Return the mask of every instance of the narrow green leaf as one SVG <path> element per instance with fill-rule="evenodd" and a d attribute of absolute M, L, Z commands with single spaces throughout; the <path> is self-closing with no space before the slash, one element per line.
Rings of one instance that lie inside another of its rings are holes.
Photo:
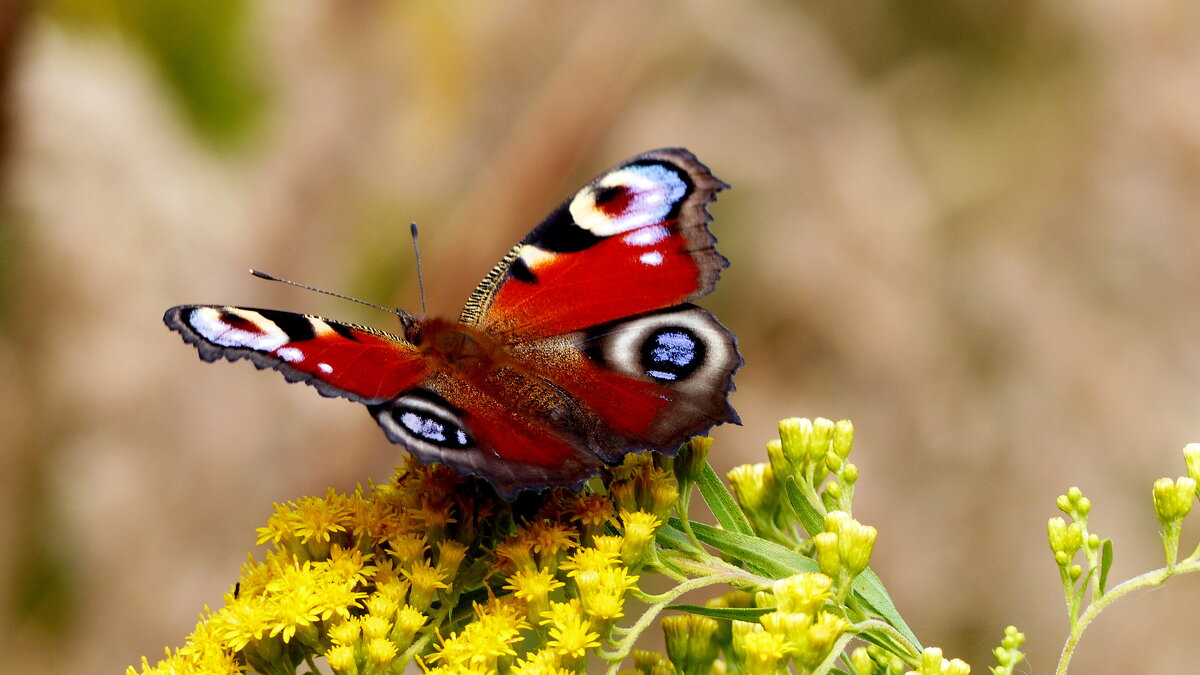
<path fill-rule="evenodd" d="M 802 525 L 810 537 L 821 532 L 825 531 L 824 517 L 808 500 L 801 489 L 798 480 L 795 476 L 787 476 L 783 482 L 784 492 L 793 510 L 799 519 Z"/>
<path fill-rule="evenodd" d="M 1103 539 L 1101 549 L 1101 563 L 1100 568 L 1099 587 L 1102 595 L 1106 591 L 1107 578 L 1113 561 L 1113 548 L 1111 539 Z"/>
<path fill-rule="evenodd" d="M 665 608 L 718 619 L 736 620 L 750 622 L 755 622 L 764 614 L 771 612 L 774 608 L 718 608 L 688 604 L 674 604 Z"/>
<path fill-rule="evenodd" d="M 860 573 L 852 585 L 852 591 L 884 620 L 890 624 L 920 650 L 920 643 L 899 613 L 878 576 L 869 567 Z"/>
<path fill-rule="evenodd" d="M 692 522 L 693 531 L 699 539 L 747 566 L 751 572 L 774 579 L 781 579 L 798 573 L 819 571 L 816 563 L 808 557 L 779 545 L 750 535 L 727 531 L 699 523 Z M 671 525 L 675 525 L 676 518 L 671 518 Z"/>
<path fill-rule="evenodd" d="M 701 495 L 708 507 L 722 527 L 727 531 L 750 535 L 754 534 L 751 525 L 729 491 L 710 465 L 706 464 L 697 479 L 696 483 Z"/>

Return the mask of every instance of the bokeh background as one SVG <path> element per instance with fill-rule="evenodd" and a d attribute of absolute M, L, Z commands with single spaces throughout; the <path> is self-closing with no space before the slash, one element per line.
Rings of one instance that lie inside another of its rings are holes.
<path fill-rule="evenodd" d="M 249 266 L 386 304 L 418 307 L 407 223 L 419 222 L 431 310 L 452 315 L 489 267 L 545 213 L 601 169 L 647 148 L 686 145 L 733 187 L 712 208 L 721 249 L 734 263 L 705 304 L 739 335 L 746 362 L 733 399 L 746 425 L 716 430 L 718 470 L 764 458 L 762 447 L 784 415 L 851 417 L 858 429 L 855 457 L 861 471 L 855 515 L 881 529 L 873 564 L 919 637 L 983 668 L 1008 622 L 1028 633 L 1029 673 L 1051 672 L 1066 632 L 1065 607 L 1044 536 L 1056 495 L 1077 484 L 1094 500 L 1092 529 L 1116 540 L 1115 580 L 1162 564 L 1149 484 L 1183 472 L 1179 449 L 1200 434 L 1200 3 L 1166 0 L 963 0 L 800 2 L 291 2 L 284 0 L 7 0 L 0 4 L 0 96 L 3 102 L 0 270 L 0 672 L 110 673 L 181 643 L 206 603 L 219 606 L 274 502 L 386 478 L 398 456 L 363 410 L 242 365 L 206 365 L 159 321 L 165 307 L 186 302 L 225 302 L 299 310 L 387 326 L 389 318 L 364 308 L 247 276 Z M 1190 672 L 1197 659 L 1199 583 L 1188 577 L 1110 608 L 1084 639 L 1076 672 Z"/>

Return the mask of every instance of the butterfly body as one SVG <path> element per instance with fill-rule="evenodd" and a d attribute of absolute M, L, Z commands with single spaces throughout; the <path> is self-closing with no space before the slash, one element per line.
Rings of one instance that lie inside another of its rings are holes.
<path fill-rule="evenodd" d="M 503 258 L 471 295 L 458 320 L 414 317 L 401 312 L 402 334 L 282 311 L 207 305 L 186 305 L 169 309 L 163 319 L 208 361 L 245 359 L 316 387 L 323 395 L 344 397 L 365 404 L 391 441 L 404 446 L 424 462 L 443 462 L 462 472 L 484 476 L 504 495 L 556 485 L 577 486 L 604 464 L 618 463 L 628 452 L 649 450 L 672 454 L 682 441 L 719 423 L 739 421 L 726 399 L 741 361 L 734 336 L 709 313 L 689 302 L 710 292 L 727 261 L 716 252 L 705 206 L 723 186 L 686 150 L 668 149 L 641 154 L 602 174 L 557 209 Z"/>

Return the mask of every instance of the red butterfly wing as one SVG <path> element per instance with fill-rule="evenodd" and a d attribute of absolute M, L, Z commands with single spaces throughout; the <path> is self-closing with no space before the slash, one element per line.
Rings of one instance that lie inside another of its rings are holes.
<path fill-rule="evenodd" d="M 372 329 L 289 312 L 224 306 L 189 305 L 170 308 L 163 317 L 165 323 L 198 349 L 202 359 L 210 362 L 222 358 L 230 360 L 249 359 L 258 367 L 279 370 L 290 381 L 302 381 L 314 386 L 325 396 L 340 396 L 370 405 L 384 402 L 413 387 L 427 376 L 428 366 L 413 345 L 399 337 Z"/>
<path fill-rule="evenodd" d="M 715 240 L 708 228 L 707 205 L 724 185 L 686 149 L 665 149 L 645 153 L 616 166 L 592 181 L 541 223 L 496 266 L 469 299 L 460 320 L 495 333 L 514 333 L 525 339 L 557 335 L 697 299 L 711 291 L 728 261 L 715 250 Z"/>

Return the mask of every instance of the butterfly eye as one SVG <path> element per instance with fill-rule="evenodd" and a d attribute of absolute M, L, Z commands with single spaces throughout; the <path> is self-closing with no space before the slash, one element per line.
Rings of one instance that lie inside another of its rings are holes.
<path fill-rule="evenodd" d="M 474 446 L 474 441 L 454 409 L 439 396 L 428 390 L 413 390 L 387 403 L 373 409 L 374 414 L 390 439 L 416 451 L 433 448 L 460 450 Z"/>

